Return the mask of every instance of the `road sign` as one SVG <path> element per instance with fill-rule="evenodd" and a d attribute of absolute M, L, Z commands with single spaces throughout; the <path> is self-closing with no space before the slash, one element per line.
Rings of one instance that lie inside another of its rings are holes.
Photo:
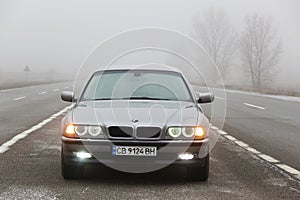
<path fill-rule="evenodd" d="M 28 72 L 30 72 L 31 71 L 29 67 L 28 66 L 27 64 L 24 70 L 24 71 L 26 74 L 26 83 L 28 83 Z"/>
<path fill-rule="evenodd" d="M 24 70 L 24 72 L 30 72 L 31 71 L 29 67 L 28 68 L 27 64 Z"/>

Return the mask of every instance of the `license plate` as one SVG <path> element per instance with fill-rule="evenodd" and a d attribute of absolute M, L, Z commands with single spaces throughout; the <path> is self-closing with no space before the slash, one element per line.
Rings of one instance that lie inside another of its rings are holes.
<path fill-rule="evenodd" d="M 156 156 L 157 150 L 157 148 L 155 147 L 150 147 L 132 146 L 112 146 L 112 155 L 121 156 Z"/>

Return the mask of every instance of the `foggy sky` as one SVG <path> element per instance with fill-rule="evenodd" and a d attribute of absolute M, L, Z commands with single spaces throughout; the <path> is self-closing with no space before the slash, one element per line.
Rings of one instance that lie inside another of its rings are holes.
<path fill-rule="evenodd" d="M 254 13 L 271 15 L 278 28 L 278 33 L 281 37 L 283 51 L 279 68 L 281 73 L 276 82 L 285 86 L 291 86 L 300 85 L 300 28 L 299 24 L 300 14 L 300 1 L 296 0 L 221 0 L 217 1 L 185 0 L 142 0 L 74 1 L 48 0 L 44 1 L 34 0 L 21 1 L 11 0 L 0 0 L 0 72 L 3 78 L 4 71 L 22 71 L 27 64 L 33 72 L 44 72 L 50 69 L 65 73 L 74 73 L 88 54 L 96 45 L 115 34 L 130 29 L 141 27 L 160 27 L 172 29 L 188 34 L 192 33 L 192 17 L 197 11 L 202 12 L 212 7 L 223 8 L 237 28 L 241 28 L 245 15 Z"/>

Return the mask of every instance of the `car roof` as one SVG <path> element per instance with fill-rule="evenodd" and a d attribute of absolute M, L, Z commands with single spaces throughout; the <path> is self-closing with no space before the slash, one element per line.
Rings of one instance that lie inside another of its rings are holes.
<path fill-rule="evenodd" d="M 183 73 L 177 68 L 165 65 L 159 64 L 144 64 L 142 65 L 113 65 L 106 67 L 101 68 L 97 71 L 101 71 L 118 70 L 147 70 L 164 71 L 170 71 L 174 72 Z"/>

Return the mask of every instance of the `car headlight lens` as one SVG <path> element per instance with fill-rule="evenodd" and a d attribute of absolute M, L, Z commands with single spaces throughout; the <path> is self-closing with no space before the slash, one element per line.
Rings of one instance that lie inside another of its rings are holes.
<path fill-rule="evenodd" d="M 102 128 L 99 126 L 89 126 L 88 130 L 89 134 L 93 136 L 98 136 L 101 132 L 102 134 Z"/>
<path fill-rule="evenodd" d="M 186 137 L 193 137 L 194 136 L 195 128 L 191 127 L 185 127 L 187 128 L 183 128 L 183 135 Z"/>
<path fill-rule="evenodd" d="M 86 134 L 87 132 L 87 127 L 86 126 L 82 126 L 80 125 L 75 127 L 75 131 L 78 136 L 82 136 Z"/>
<path fill-rule="evenodd" d="M 171 137 L 176 138 L 180 136 L 181 134 L 181 128 L 177 127 L 173 127 L 168 129 L 168 133 Z"/>
<path fill-rule="evenodd" d="M 199 140 L 205 139 L 206 135 L 207 137 L 206 133 L 205 128 L 200 126 L 195 126 L 197 127 L 172 127 L 168 128 L 168 132 L 167 130 L 168 135 L 172 137 L 173 138 L 177 138 L 182 135 L 186 138 L 193 138 Z"/>

